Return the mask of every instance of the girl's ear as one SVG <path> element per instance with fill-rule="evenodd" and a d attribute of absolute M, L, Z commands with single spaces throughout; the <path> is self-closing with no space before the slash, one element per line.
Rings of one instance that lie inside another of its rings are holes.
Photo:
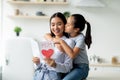
<path fill-rule="evenodd" d="M 74 28 L 74 30 L 76 33 L 80 31 L 80 29 L 78 28 Z"/>

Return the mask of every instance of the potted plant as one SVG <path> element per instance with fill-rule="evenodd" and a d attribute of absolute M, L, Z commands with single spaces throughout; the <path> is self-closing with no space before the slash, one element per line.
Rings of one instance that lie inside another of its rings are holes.
<path fill-rule="evenodd" d="M 21 27 L 17 26 L 14 28 L 14 32 L 16 32 L 16 36 L 19 36 L 21 31 L 22 31 Z"/>
<path fill-rule="evenodd" d="M 63 11 L 63 15 L 67 18 L 70 16 L 70 12 L 69 11 L 65 11 L 64 13 Z"/>

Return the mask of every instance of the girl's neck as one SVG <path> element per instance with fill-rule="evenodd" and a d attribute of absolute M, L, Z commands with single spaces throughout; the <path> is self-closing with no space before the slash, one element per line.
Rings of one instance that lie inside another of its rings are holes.
<path fill-rule="evenodd" d="M 69 35 L 71 36 L 69 37 L 75 37 L 79 35 L 81 33 L 73 33 Z"/>

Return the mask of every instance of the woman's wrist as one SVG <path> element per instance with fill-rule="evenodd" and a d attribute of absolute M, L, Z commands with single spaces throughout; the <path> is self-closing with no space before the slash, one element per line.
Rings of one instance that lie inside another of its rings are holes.
<path fill-rule="evenodd" d="M 55 60 L 52 60 L 50 64 L 50 66 L 56 68 L 56 64 Z"/>
<path fill-rule="evenodd" d="M 54 62 L 53 67 L 56 68 L 56 63 L 55 64 Z"/>

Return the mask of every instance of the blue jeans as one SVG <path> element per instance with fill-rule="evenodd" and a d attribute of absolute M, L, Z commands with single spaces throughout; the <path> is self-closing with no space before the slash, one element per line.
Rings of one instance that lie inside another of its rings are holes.
<path fill-rule="evenodd" d="M 78 65 L 74 65 L 74 66 L 73 70 L 64 77 L 63 80 L 80 80 L 84 79 L 88 76 L 89 70 L 89 65 L 87 64 L 81 63 L 83 64 Z"/>
<path fill-rule="evenodd" d="M 45 66 L 40 65 L 35 71 L 34 78 L 34 80 L 61 80 L 61 78 L 59 74 L 55 71 L 51 70 L 47 70 L 49 69 Z"/>

